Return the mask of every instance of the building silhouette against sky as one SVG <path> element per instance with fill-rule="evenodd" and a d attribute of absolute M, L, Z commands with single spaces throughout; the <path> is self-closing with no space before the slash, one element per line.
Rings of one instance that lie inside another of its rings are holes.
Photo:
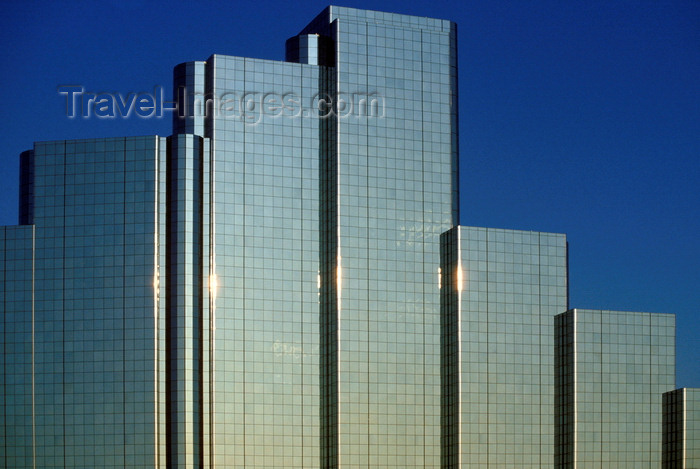
<path fill-rule="evenodd" d="M 594 454 L 616 454 L 605 460 L 656 468 L 661 460 L 661 395 L 674 388 L 673 315 L 639 316 L 646 329 L 628 331 L 627 313 L 579 312 L 616 320 L 619 331 L 575 336 L 577 311 L 568 311 L 567 243 L 564 235 L 459 226 L 456 25 L 449 21 L 330 6 L 287 42 L 286 62 L 216 55 L 174 67 L 175 103 L 173 135 L 43 142 L 21 155 L 20 226 L 2 227 L 3 382 L 1 430 L 3 467 L 265 467 L 269 468 L 550 467 L 576 467 L 569 448 L 586 439 L 589 414 L 579 416 L 578 396 L 615 396 L 633 431 L 615 431 L 621 441 Z M 608 380 L 610 369 L 585 371 L 585 354 L 635 366 L 623 388 Z M 643 460 L 625 445 L 641 441 L 654 456 Z M 642 414 L 652 422 L 640 440 L 625 439 L 636 432 Z M 638 336 L 648 351 L 642 364 L 633 360 Z M 655 347 L 656 331 L 649 321 L 663 322 L 663 349 Z M 95 98 L 92 113 L 109 112 L 108 102 Z"/>

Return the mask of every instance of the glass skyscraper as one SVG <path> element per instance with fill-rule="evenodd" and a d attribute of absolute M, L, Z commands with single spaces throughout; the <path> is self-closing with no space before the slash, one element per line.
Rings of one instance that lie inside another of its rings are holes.
<path fill-rule="evenodd" d="M 165 417 L 165 316 L 162 285 L 158 284 L 159 266 L 165 265 L 165 208 L 159 187 L 165 188 L 163 167 L 169 139 L 154 137 L 139 137 L 38 143 L 21 157 L 22 176 L 31 175 L 22 185 L 22 222 L 32 225 L 4 228 L 3 310 L 4 380 L 4 467 L 116 467 L 156 466 Z"/>
<path fill-rule="evenodd" d="M 330 6 L 287 44 L 287 62 L 214 55 L 203 62 L 188 62 L 175 68 L 175 96 L 181 106 L 174 120 L 174 136 L 41 143 L 23 156 L 21 223 L 36 227 L 7 228 L 7 250 L 34 267 L 21 269 L 11 257 L 4 269 L 31 274 L 21 289 L 7 279 L 5 287 L 23 298 L 6 304 L 6 323 L 16 319 L 24 334 L 13 336 L 25 348 L 14 354 L 4 376 L 17 376 L 16 399 L 6 392 L 6 421 L 16 413 L 22 424 L 9 431 L 16 446 L 8 445 L 5 457 L 18 467 L 125 467 L 427 467 L 439 465 L 440 411 L 439 234 L 458 223 L 456 30 L 451 22 Z M 32 232 L 36 239 L 13 238 Z"/>
<path fill-rule="evenodd" d="M 202 363 L 209 380 L 191 396 L 209 409 L 208 422 L 191 438 L 208 440 L 205 458 L 213 463 L 270 467 L 315 467 L 320 459 L 326 467 L 421 467 L 439 464 L 439 306 L 437 280 L 440 234 L 457 223 L 456 26 L 446 21 L 329 6 L 287 44 L 287 62 L 220 56 L 177 66 L 175 82 L 179 100 L 191 106 L 175 124 L 175 132 L 190 132 L 211 140 L 209 187 L 194 208 L 210 217 L 200 245 L 210 279 L 216 278 L 216 293 L 210 299 L 210 340 Z M 327 116 L 307 116 L 309 102 Z M 323 109 L 322 100 L 335 103 Z"/>
<path fill-rule="evenodd" d="M 662 394 L 675 388 L 675 316 L 670 314 L 638 313 L 574 309 L 556 316 L 556 443 L 555 460 L 558 467 L 577 468 L 591 467 L 640 468 L 657 468 L 661 466 L 662 444 Z"/>
<path fill-rule="evenodd" d="M 567 308 L 567 249 L 565 235 L 557 234 L 457 226 L 442 236 L 442 324 L 443 348 L 442 391 L 443 421 L 442 454 L 443 467 L 466 468 L 534 468 L 551 467 L 553 459 L 554 345 L 553 316 Z"/>
<path fill-rule="evenodd" d="M 639 395 L 650 423 L 661 425 L 661 408 L 647 405 L 674 385 L 671 317 L 598 313 L 600 321 L 614 321 L 620 331 L 604 337 L 616 362 L 635 367 L 631 378 L 615 389 L 611 375 L 576 375 L 599 336 L 570 338 L 568 309 L 567 245 L 565 235 L 459 226 L 456 24 L 449 21 L 330 6 L 286 43 L 286 62 L 217 55 L 175 66 L 173 135 L 43 142 L 21 155 L 19 226 L 0 228 L 0 269 L 2 369 L 0 466 L 10 468 L 230 468 L 554 468 L 561 428 L 587 416 L 574 412 L 558 417 L 581 392 L 600 397 L 603 384 L 611 395 Z M 628 443 L 661 444 L 660 428 L 605 449 L 626 452 Z M 649 338 L 640 364 L 627 348 Z"/>

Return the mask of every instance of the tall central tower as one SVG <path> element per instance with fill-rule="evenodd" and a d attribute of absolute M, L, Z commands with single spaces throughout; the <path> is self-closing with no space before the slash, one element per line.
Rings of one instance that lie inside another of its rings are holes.
<path fill-rule="evenodd" d="M 175 76 L 177 99 L 189 104 L 175 123 L 174 133 L 193 133 L 211 142 L 211 153 L 203 152 L 198 197 L 204 223 L 201 252 L 205 288 L 201 311 L 191 321 L 202 324 L 202 384 L 172 395 L 173 409 L 202 405 L 202 422 L 176 426 L 168 450 L 174 457 L 204 448 L 201 459 L 230 464 L 293 467 L 328 467 L 434 467 L 440 464 L 440 406 L 439 235 L 458 222 L 456 25 L 448 21 L 330 6 L 287 43 L 287 62 L 220 56 L 177 66 Z M 187 366 L 187 360 L 170 363 L 174 372 Z"/>
<path fill-rule="evenodd" d="M 336 7 L 329 7 L 304 29 L 300 35 L 315 34 L 331 38 L 335 57 L 332 72 L 335 96 L 350 103 L 348 112 L 336 101 L 337 116 L 332 123 L 332 143 L 321 175 L 323 191 L 322 297 L 322 460 L 326 467 L 436 467 L 439 463 L 440 412 L 439 391 L 440 336 L 438 268 L 440 234 L 458 222 L 457 163 L 457 76 L 456 25 L 447 21 Z M 372 115 L 372 97 L 379 100 L 379 115 Z M 369 96 L 369 113 L 364 114 L 362 96 Z"/>

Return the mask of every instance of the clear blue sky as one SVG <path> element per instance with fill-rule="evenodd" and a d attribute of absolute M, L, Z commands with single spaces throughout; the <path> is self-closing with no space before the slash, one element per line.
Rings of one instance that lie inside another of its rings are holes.
<path fill-rule="evenodd" d="M 341 5 L 448 19 L 458 22 L 462 225 L 564 232 L 570 243 L 570 287 L 572 307 L 677 313 L 677 385 L 700 387 L 700 242 L 700 1 L 672 1 L 450 1 L 434 0 L 423 3 L 400 1 L 347 1 Z M 116 0 L 99 2 L 5 2 L 0 20 L 2 126 L 0 225 L 17 223 L 18 154 L 40 140 L 158 134 L 170 134 L 170 119 L 70 120 L 65 117 L 65 100 L 55 91 L 60 84 L 79 84 L 92 91 L 149 91 L 162 84 L 170 95 L 172 66 L 185 61 L 204 60 L 213 53 L 283 60 L 285 39 L 294 35 L 327 4 L 313 0 L 302 2 L 156 2 Z"/>

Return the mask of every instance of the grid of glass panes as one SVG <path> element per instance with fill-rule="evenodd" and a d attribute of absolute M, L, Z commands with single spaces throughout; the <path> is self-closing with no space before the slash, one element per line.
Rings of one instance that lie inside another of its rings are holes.
<path fill-rule="evenodd" d="M 685 468 L 700 467 L 700 388 L 685 388 L 684 405 L 685 409 L 684 416 L 684 427 L 685 435 L 684 448 Z"/>
<path fill-rule="evenodd" d="M 204 462 L 203 445 L 204 431 L 203 412 L 198 409 L 204 409 L 203 383 L 209 355 L 204 352 L 203 331 L 209 328 L 205 292 L 203 243 L 204 217 L 203 213 L 207 208 L 203 184 L 205 153 L 208 157 L 208 140 L 194 135 L 181 134 L 168 138 L 167 217 L 166 249 L 168 261 L 168 276 L 166 280 L 166 289 L 168 297 L 166 326 L 167 334 L 167 361 L 166 386 L 168 410 L 167 458 L 169 466 L 179 467 L 200 465 Z"/>
<path fill-rule="evenodd" d="M 310 114 L 310 105 L 319 91 L 322 69 L 317 66 L 215 55 L 207 61 L 207 89 L 217 99 L 231 99 L 219 115 L 213 116 L 206 128 L 213 141 L 211 169 L 211 211 L 212 267 L 217 279 L 216 296 L 212 313 L 212 458 L 215 466 L 311 468 L 319 466 L 319 296 L 318 283 L 319 261 L 319 118 Z M 272 98 L 279 105 L 283 96 L 294 99 L 286 110 L 278 114 L 270 107 Z"/>
<path fill-rule="evenodd" d="M 663 427 L 662 450 L 662 469 L 683 469 L 684 439 L 684 405 L 685 389 L 677 389 L 663 394 L 663 414 L 662 423 Z"/>
<path fill-rule="evenodd" d="M 380 17 L 376 13 L 330 6 L 330 21 L 336 20 L 338 94 L 351 102 L 338 117 L 338 268 L 343 278 L 338 307 L 338 458 L 327 462 L 331 468 L 340 461 L 350 467 L 421 467 L 439 464 L 439 293 L 436 276 L 439 265 L 439 234 L 457 223 L 457 210 L 453 198 L 456 151 L 455 111 L 450 104 L 456 101 L 456 61 L 454 24 L 437 20 L 396 16 Z"/>
<path fill-rule="evenodd" d="M 574 326 L 575 438 L 571 443 L 575 448 L 574 465 L 613 467 L 625 469 L 659 467 L 661 463 L 662 439 L 662 393 L 673 389 L 675 381 L 675 316 L 666 314 L 639 313 L 576 309 L 565 313 L 573 316 Z"/>
<path fill-rule="evenodd" d="M 3 373 L 0 383 L 3 391 L 0 395 L 0 439 L 3 443 L 0 447 L 0 466 L 9 468 L 28 469 L 34 467 L 32 457 L 32 347 L 32 320 L 34 248 L 34 226 L 29 226 L 0 227 L 0 308 L 2 312 L 0 319 L 0 366 Z"/>
<path fill-rule="evenodd" d="M 574 323 L 573 314 L 560 314 L 555 317 L 554 339 L 555 343 L 555 388 L 554 411 L 555 415 L 554 454 L 554 467 L 572 467 L 574 459 L 575 417 L 574 393 L 575 389 L 574 373 L 575 369 L 574 356 Z"/>
<path fill-rule="evenodd" d="M 34 221 L 36 225 L 35 358 L 35 381 L 36 467 L 123 467 L 127 465 L 155 465 L 157 458 L 158 420 L 163 418 L 157 397 L 157 303 L 153 288 L 159 257 L 156 239 L 159 221 L 157 212 L 160 145 L 163 140 L 156 137 L 141 137 L 37 143 L 35 147 L 34 172 Z"/>
<path fill-rule="evenodd" d="M 461 467 L 519 467 L 541 468 L 552 466 L 554 425 L 553 401 L 554 316 L 567 306 L 566 244 L 565 235 L 483 228 L 459 227 L 461 233 L 462 291 L 460 318 L 461 353 L 460 358 L 460 409 Z"/>
<path fill-rule="evenodd" d="M 440 418 L 441 428 L 441 446 L 440 467 L 445 468 L 459 467 L 460 438 L 459 438 L 461 414 L 460 409 L 460 356 L 461 344 L 459 331 L 460 323 L 461 266 L 459 249 L 460 245 L 459 240 L 461 227 L 457 226 L 441 235 L 441 264 L 438 273 L 438 281 L 440 289 L 440 310 L 441 322 L 440 337 L 441 414 Z"/>
<path fill-rule="evenodd" d="M 700 467 L 700 389 L 694 388 L 680 388 L 663 394 L 663 452 L 662 469 L 686 469 Z"/>

